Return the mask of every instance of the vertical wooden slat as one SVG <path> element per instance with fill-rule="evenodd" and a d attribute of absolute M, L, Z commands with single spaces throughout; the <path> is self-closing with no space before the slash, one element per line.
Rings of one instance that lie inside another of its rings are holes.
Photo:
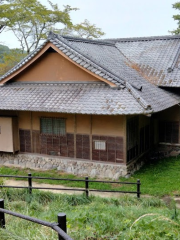
<path fill-rule="evenodd" d="M 34 152 L 33 145 L 33 138 L 32 134 L 33 126 L 33 121 L 32 116 L 33 118 L 32 113 L 31 111 L 30 113 L 30 133 L 31 141 L 30 139 L 31 143 L 31 152 Z"/>
<path fill-rule="evenodd" d="M 75 113 L 74 116 L 74 157 L 75 159 L 77 154 L 76 151 L 76 141 L 77 127 L 77 117 Z"/>
<path fill-rule="evenodd" d="M 127 134 L 129 134 L 127 130 L 127 118 L 128 117 L 124 116 L 123 127 L 123 157 L 124 163 L 127 163 Z"/>
<path fill-rule="evenodd" d="M 93 149 L 92 138 L 92 114 L 90 117 L 90 160 L 92 160 L 92 153 Z"/>

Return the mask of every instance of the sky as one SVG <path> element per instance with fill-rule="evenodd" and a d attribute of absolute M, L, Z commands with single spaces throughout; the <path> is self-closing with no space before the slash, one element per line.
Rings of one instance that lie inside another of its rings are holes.
<path fill-rule="evenodd" d="M 177 0 L 110 0 L 112 1 L 106 0 L 51 0 L 52 3 L 58 3 L 60 9 L 65 5 L 69 5 L 72 7 L 76 7 L 80 10 L 71 13 L 71 18 L 73 23 L 80 23 L 85 19 L 89 20 L 91 24 L 95 24 L 95 25 L 103 30 L 107 34 L 102 38 L 118 38 L 131 37 L 154 36 L 168 35 L 171 34 L 167 31 L 173 30 L 177 28 L 177 22 L 171 17 L 175 14 L 180 14 L 180 12 L 172 8 L 173 3 L 177 2 Z M 0 43 L 5 45 L 11 48 L 20 47 L 19 43 L 13 35 L 13 33 L 4 31 L 4 32 L 0 34 Z M 40 0 L 41 3 L 48 6 L 47 0 Z"/>

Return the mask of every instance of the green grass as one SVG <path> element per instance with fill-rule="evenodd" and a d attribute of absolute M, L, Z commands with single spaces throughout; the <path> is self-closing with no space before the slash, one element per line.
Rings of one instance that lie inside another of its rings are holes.
<path fill-rule="evenodd" d="M 115 199 L 105 199 L 91 196 L 87 199 L 84 195 L 63 195 L 44 192 L 33 190 L 33 196 L 29 195 L 26 190 L 1 189 L 0 198 L 5 199 L 5 208 L 14 211 L 40 219 L 52 222 L 56 222 L 58 212 L 65 212 L 67 215 L 67 220 L 68 234 L 75 240 L 155 240 L 163 239 L 167 240 L 180 239 L 180 210 L 176 209 L 174 201 L 171 200 L 167 206 L 159 197 L 166 195 L 180 195 L 180 179 L 179 175 L 180 169 L 180 158 L 169 158 L 164 160 L 154 161 L 145 165 L 131 177 L 129 179 L 121 178 L 120 181 L 136 182 L 139 178 L 142 184 L 141 189 L 142 194 L 153 195 L 158 197 L 142 197 L 138 199 L 134 196 L 125 195 Z M 6 229 L 0 229 L 0 240 L 53 240 L 57 239 L 57 234 L 51 229 L 32 223 L 6 215 Z M 35 176 L 79 179 L 79 177 L 58 172 L 54 170 L 50 171 L 39 171 L 24 169 L 1 167 L 0 174 L 21 175 L 27 176 L 29 171 Z M 135 189 L 128 185 L 118 187 L 117 185 L 109 184 L 105 184 L 93 184 L 93 188 L 105 189 L 109 188 L 113 189 L 117 188 L 122 190 L 124 189 L 133 190 Z M 40 182 L 58 184 L 69 184 L 67 186 L 84 187 L 84 183 L 55 181 L 49 180 L 40 180 Z"/>
<path fill-rule="evenodd" d="M 139 200 L 135 197 L 126 195 L 115 199 L 106 199 L 95 197 L 91 197 L 87 199 L 84 195 L 64 195 L 42 192 L 34 189 L 32 197 L 26 191 L 22 190 L 3 189 L 0 193 L 0 198 L 5 199 L 5 208 L 17 212 L 50 222 L 57 222 L 57 214 L 60 212 L 65 212 L 67 216 L 67 222 L 68 234 L 75 240 L 146 240 L 156 240 L 161 239 L 165 240 L 176 239 L 180 239 L 180 212 L 175 209 L 173 201 L 168 207 L 158 198 L 153 197 L 149 198 L 143 198 Z M 58 239 L 56 233 L 50 229 L 6 214 L 6 229 L 0 229 L 0 240 L 53 240 Z"/>
<path fill-rule="evenodd" d="M 120 178 L 120 181 L 125 182 L 136 182 L 139 178 L 141 181 L 141 193 L 150 195 L 155 196 L 159 196 L 161 197 L 167 195 L 180 195 L 180 157 L 175 158 L 172 157 L 161 160 L 153 161 L 146 164 L 138 171 L 128 179 Z M 11 168 L 7 167 L 0 167 L 0 174 L 19 175 L 23 175 L 27 176 L 28 173 L 31 172 L 33 176 L 51 177 L 58 178 L 83 179 L 85 178 L 77 176 L 63 173 L 56 170 L 40 171 L 31 170 L 27 169 Z M 90 183 L 89 187 L 94 189 L 109 190 L 119 190 L 136 191 L 136 185 L 122 185 L 114 184 L 94 183 Z M 33 181 L 44 183 L 55 184 L 62 184 L 66 186 L 75 187 L 84 187 L 84 182 L 72 182 L 53 180 L 34 180 Z"/>
<path fill-rule="evenodd" d="M 129 178 L 128 181 L 135 181 L 140 178 L 142 184 L 141 186 L 141 190 L 142 194 L 154 195 L 155 196 L 176 195 L 180 195 L 180 157 L 171 157 L 165 159 L 153 161 L 146 164 L 138 171 L 133 175 Z M 124 177 L 119 180 L 123 181 L 127 181 Z"/>

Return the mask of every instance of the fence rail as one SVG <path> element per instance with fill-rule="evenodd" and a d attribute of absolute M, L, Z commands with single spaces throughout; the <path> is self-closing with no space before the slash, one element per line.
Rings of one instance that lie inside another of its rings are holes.
<path fill-rule="evenodd" d="M 72 191 L 81 191 L 85 192 L 87 198 L 89 196 L 89 192 L 100 192 L 125 193 L 136 194 L 138 199 L 139 198 L 140 198 L 141 191 L 140 190 L 141 183 L 139 179 L 138 178 L 137 182 L 127 182 L 109 181 L 91 180 L 87 177 L 84 178 L 86 179 L 76 179 L 58 178 L 54 178 L 42 177 L 32 176 L 31 172 L 30 174 L 29 172 L 28 176 L 24 176 L 8 175 L 0 175 L 0 178 L 14 178 L 27 179 L 28 181 L 28 186 L 26 187 L 22 186 L 12 186 L 0 185 L 0 187 L 5 188 L 25 188 L 29 190 L 29 194 L 32 194 L 32 190 L 35 189 L 57 190 Z M 85 183 L 84 188 L 60 188 L 40 187 L 33 187 L 32 184 L 32 180 L 34 179 L 54 180 L 63 181 L 70 181 L 83 182 Z M 136 191 L 128 191 L 110 190 L 106 190 L 90 189 L 88 184 L 92 182 L 93 183 L 111 183 L 127 185 L 136 185 Z"/>
<path fill-rule="evenodd" d="M 10 211 L 6 209 L 4 209 L 4 200 L 2 199 L 0 199 L 0 226 L 1 228 L 5 228 L 5 214 L 11 215 L 15 217 L 17 217 L 23 219 L 27 221 L 30 221 L 35 223 L 41 225 L 51 228 L 57 232 L 58 234 L 58 239 L 61 240 L 73 240 L 71 237 L 66 234 L 67 229 L 66 226 L 66 214 L 62 213 L 60 213 L 57 215 L 58 221 L 58 223 L 52 223 L 45 221 L 41 220 L 31 217 L 14 212 Z"/>

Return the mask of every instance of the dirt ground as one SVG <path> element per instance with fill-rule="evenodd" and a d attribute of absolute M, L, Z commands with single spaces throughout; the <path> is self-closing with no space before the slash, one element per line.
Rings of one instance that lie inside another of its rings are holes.
<path fill-rule="evenodd" d="M 78 191 L 73 191 L 73 187 L 69 187 L 62 185 L 56 185 L 40 183 L 33 182 L 32 185 L 32 187 L 52 188 L 61 188 L 72 189 L 72 190 L 57 190 L 43 189 L 40 190 L 44 191 L 49 191 L 55 193 L 68 194 L 72 195 L 73 194 L 82 194 L 82 193 L 84 189 L 79 188 L 75 188 L 80 190 Z M 28 185 L 27 181 L 8 180 L 5 180 L 4 183 L 5 186 L 20 186 L 27 187 Z M 118 197 L 123 195 L 121 193 L 97 192 L 90 192 L 90 196 L 91 195 L 103 197 Z"/>
<path fill-rule="evenodd" d="M 62 189 L 63 188 L 68 189 L 72 189 L 72 190 L 61 190 L 43 189 L 39 189 L 42 191 L 46 191 L 55 193 L 68 194 L 72 195 L 73 194 L 82 194 L 82 193 L 84 189 L 80 188 L 75 188 L 80 190 L 78 191 L 73 191 L 73 187 L 69 187 L 62 185 L 56 185 L 48 184 L 33 182 L 32 187 L 52 188 L 58 188 Z M 109 198 L 115 198 L 119 197 L 123 195 L 122 193 L 118 193 L 100 192 L 90 192 L 89 195 L 100 196 L 98 197 Z M 5 180 L 4 183 L 5 186 L 22 186 L 27 187 L 28 185 L 27 181 L 11 180 Z M 169 205 L 172 200 L 172 197 L 168 196 L 166 196 L 161 199 L 168 205 Z M 180 197 L 175 197 L 177 198 L 173 198 L 176 204 L 176 206 L 179 210 L 180 208 Z M 143 195 L 143 197 L 152 197 L 148 195 L 147 195 Z"/>

